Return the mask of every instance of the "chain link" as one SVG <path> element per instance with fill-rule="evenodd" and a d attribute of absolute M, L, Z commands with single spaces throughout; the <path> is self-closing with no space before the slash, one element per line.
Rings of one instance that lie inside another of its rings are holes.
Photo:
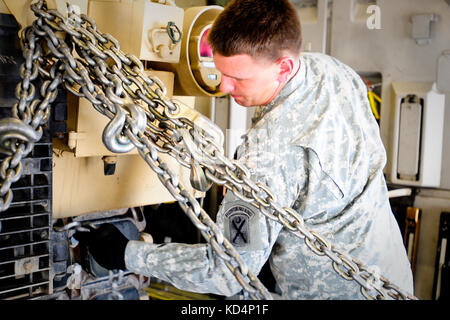
<path fill-rule="evenodd" d="M 274 195 L 265 184 L 252 182 L 249 170 L 237 161 L 226 158 L 222 149 L 208 130 L 202 130 L 187 118 L 177 118 L 180 106 L 166 97 L 165 87 L 158 78 L 149 76 L 145 72 L 142 63 L 133 55 L 125 54 L 121 51 L 119 42 L 110 35 L 99 32 L 94 21 L 84 14 L 78 15 L 69 8 L 69 18 L 64 18 L 57 10 L 48 10 L 42 0 L 30 6 L 37 18 L 30 27 L 26 27 L 22 39 L 25 61 L 23 67 L 22 80 L 16 91 L 19 101 L 13 110 L 16 117 L 34 129 L 36 134 L 42 133 L 42 127 L 48 119 L 48 106 L 54 99 L 56 87 L 62 82 L 67 90 L 79 97 L 87 98 L 96 110 L 113 120 L 119 110 L 126 114 L 126 119 L 117 131 L 116 139 L 135 145 L 141 157 L 145 160 L 216 253 L 220 257 L 242 287 L 253 299 L 272 299 L 271 295 L 258 279 L 248 268 L 238 253 L 194 197 L 182 186 L 178 178 L 159 157 L 159 153 L 168 153 L 184 166 L 190 168 L 195 156 L 195 162 L 201 166 L 208 181 L 222 185 L 244 201 L 254 206 L 267 217 L 280 223 L 295 235 L 304 240 L 310 249 L 318 255 L 325 255 L 331 259 L 334 268 L 344 279 L 357 281 L 360 285 L 362 294 L 369 299 L 383 299 L 389 296 L 395 299 L 417 299 L 389 282 L 385 277 L 375 275 L 366 266 L 342 252 L 317 233 L 306 226 L 301 216 L 293 209 L 279 206 Z M 20 160 L 32 149 L 33 141 L 14 139 L 5 144 L 17 153 L 3 161 L 0 170 L 2 181 L 0 191 L 2 211 L 6 209 L 11 201 L 10 185 L 21 175 Z M 136 127 L 138 121 L 124 105 L 134 102 L 139 103 L 144 110 L 147 122 L 145 129 Z M 41 89 L 42 101 L 33 99 L 35 90 L 31 82 L 38 74 L 47 79 Z M 184 135 L 188 132 L 197 150 L 190 150 Z M 66 39 L 62 40 L 56 34 L 65 33 Z M 74 48 L 79 57 L 71 55 Z"/>
<path fill-rule="evenodd" d="M 12 200 L 11 184 L 19 180 L 22 173 L 22 167 L 21 162 L 32 150 L 35 144 L 42 136 L 43 131 L 42 127 L 47 123 L 49 116 L 51 103 L 56 99 L 57 93 L 57 89 L 62 80 L 61 74 L 55 71 L 59 64 L 55 63 L 48 75 L 49 80 L 44 81 L 40 90 L 40 94 L 43 99 L 35 99 L 36 89 L 32 81 L 38 77 L 40 66 L 38 60 L 42 59 L 42 48 L 39 42 L 39 37 L 30 29 L 24 29 L 21 36 L 23 41 L 21 42 L 23 53 L 24 61 L 20 69 L 20 75 L 23 80 L 16 85 L 15 95 L 18 100 L 14 105 L 12 109 L 13 118 L 6 118 L 1 120 L 0 125 L 0 151 L 10 155 L 1 160 L 0 171 L 1 184 L 0 191 L 0 211 L 4 211 L 8 209 Z"/>

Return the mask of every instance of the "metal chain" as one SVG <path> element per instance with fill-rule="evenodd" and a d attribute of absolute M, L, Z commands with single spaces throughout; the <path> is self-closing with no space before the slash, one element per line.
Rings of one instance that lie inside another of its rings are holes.
<path fill-rule="evenodd" d="M 333 245 L 321 235 L 307 227 L 302 216 L 291 207 L 281 207 L 277 204 L 276 197 L 267 186 L 260 182 L 256 183 L 250 179 L 250 173 L 248 169 L 236 160 L 230 160 L 224 156 L 220 149 L 210 143 L 209 139 L 198 133 L 195 136 L 201 153 L 206 160 L 200 163 L 205 169 L 205 174 L 207 178 L 217 184 L 222 185 L 243 201 L 255 207 L 263 214 L 270 219 L 279 222 L 291 233 L 304 240 L 306 245 L 316 254 L 320 256 L 326 256 L 331 259 L 334 270 L 342 277 L 347 280 L 354 280 L 360 285 L 361 293 L 368 299 L 386 299 L 388 295 L 394 299 L 404 299 L 417 300 L 417 298 L 393 284 L 386 278 L 377 274 L 370 268 Z"/>
<path fill-rule="evenodd" d="M 251 180 L 249 171 L 237 161 L 227 159 L 222 163 L 226 166 L 225 171 L 220 167 L 209 167 L 205 164 L 207 177 L 217 183 L 222 184 L 239 198 L 259 209 L 259 211 L 267 217 L 280 223 L 289 231 L 296 236 L 304 240 L 307 246 L 316 254 L 320 256 L 326 256 L 332 260 L 332 265 L 335 271 L 342 277 L 347 280 L 354 280 L 360 285 L 362 294 L 369 299 L 386 299 L 388 295 L 394 299 L 406 299 L 417 300 L 417 298 L 393 284 L 386 278 L 377 274 L 361 262 L 340 250 L 315 231 L 308 228 L 305 223 L 303 217 L 290 207 L 281 207 L 277 204 L 275 195 L 271 193 L 267 186 L 260 183 L 255 183 Z"/>
<path fill-rule="evenodd" d="M 338 249 L 317 233 L 306 226 L 301 216 L 291 208 L 278 206 L 276 199 L 267 186 L 251 181 L 249 170 L 237 161 L 227 159 L 212 135 L 198 127 L 191 120 L 176 117 L 180 107 L 165 96 L 165 86 L 156 78 L 147 76 L 141 63 L 136 57 L 124 54 L 120 49 L 120 45 L 112 36 L 98 32 L 94 21 L 85 15 L 77 15 L 69 10 L 69 18 L 64 18 L 57 10 L 48 10 L 42 0 L 31 7 L 38 18 L 26 32 L 46 40 L 47 50 L 53 57 L 40 58 L 36 55 L 41 64 L 38 68 L 41 75 L 55 79 L 61 76 L 66 89 L 78 96 L 87 98 L 97 110 L 111 119 L 111 123 L 117 124 L 117 133 L 114 137 L 108 136 L 104 139 L 114 139 L 123 144 L 132 144 L 138 148 L 139 153 L 154 171 L 165 186 L 214 250 L 233 274 L 246 292 L 256 299 L 271 299 L 270 293 L 250 271 L 238 253 L 224 236 L 198 202 L 179 182 L 178 178 L 158 156 L 158 152 L 167 153 L 174 157 L 183 165 L 189 168 L 194 164 L 201 165 L 208 180 L 224 186 L 241 199 L 256 207 L 267 217 L 280 223 L 295 235 L 303 239 L 310 249 L 318 255 L 325 255 L 331 259 L 334 268 L 344 279 L 356 281 L 361 287 L 362 294 L 369 299 L 383 299 L 389 296 L 395 299 L 417 299 L 389 282 L 386 278 L 379 276 L 363 264 Z M 143 110 L 146 118 L 146 126 L 143 130 L 136 125 L 141 119 L 123 106 L 134 101 L 143 102 L 148 108 Z M 69 41 L 61 41 L 54 33 L 65 32 Z M 199 150 L 189 150 L 187 139 L 192 139 Z M 72 55 L 67 43 L 74 46 L 79 58 Z M 26 37 L 22 39 L 25 43 L 30 40 Z M 51 68 L 52 72 L 44 71 Z"/>
<path fill-rule="evenodd" d="M 21 37 L 27 40 L 22 42 L 23 55 L 25 60 L 21 67 L 20 72 L 22 81 L 16 85 L 15 95 L 18 101 L 12 108 L 12 112 L 13 118 L 5 118 L 0 121 L 0 151 L 9 155 L 1 160 L 0 169 L 1 186 L 0 189 L 0 211 L 4 211 L 8 209 L 12 200 L 12 192 L 10 188 L 11 184 L 19 180 L 23 170 L 21 161 L 25 157 L 32 151 L 35 142 L 41 139 L 43 131 L 42 127 L 47 123 L 50 111 L 50 105 L 55 99 L 57 95 L 57 89 L 62 80 L 61 74 L 56 72 L 54 66 L 48 73 L 50 80 L 44 81 L 40 89 L 40 94 L 43 99 L 35 99 L 36 89 L 32 81 L 36 79 L 40 70 L 38 60 L 41 59 L 42 49 L 35 34 L 29 30 L 23 30 Z"/>
<path fill-rule="evenodd" d="M 45 2 L 41 1 L 30 6 L 38 18 L 28 29 L 45 39 L 49 52 L 46 62 L 46 67 L 59 60 L 64 84 L 67 90 L 80 97 L 84 97 L 92 103 L 95 109 L 111 119 L 105 139 L 115 139 L 115 142 L 107 145 L 122 148 L 129 144 L 136 146 L 141 156 L 155 172 L 161 181 L 176 200 L 204 237 L 228 268 L 242 287 L 253 299 L 272 299 L 269 292 L 247 266 L 238 253 L 209 216 L 201 207 L 199 203 L 180 183 L 178 177 L 159 157 L 159 152 L 168 153 L 174 156 L 184 165 L 189 167 L 189 155 L 177 145 L 182 136 L 174 128 L 187 128 L 190 123 L 188 119 L 176 119 L 168 116 L 176 113 L 179 108 L 165 97 L 165 88 L 159 79 L 147 76 L 141 63 L 136 57 L 124 54 L 120 49 L 120 45 L 112 36 L 98 32 L 94 21 L 85 15 L 78 15 L 69 10 L 69 18 L 64 18 L 58 11 L 46 9 Z M 143 112 L 147 126 L 143 129 L 138 127 L 142 114 L 132 112 L 133 101 L 141 101 L 149 107 Z M 60 39 L 55 34 L 63 30 L 69 38 L 64 41 Z M 72 42 L 79 57 L 74 58 L 68 45 Z"/>

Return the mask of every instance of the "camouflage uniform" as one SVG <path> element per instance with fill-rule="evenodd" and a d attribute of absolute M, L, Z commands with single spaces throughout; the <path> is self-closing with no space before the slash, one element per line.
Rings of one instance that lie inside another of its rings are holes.
<path fill-rule="evenodd" d="M 369 266 L 373 266 L 384 276 L 407 292 L 413 293 L 412 273 L 397 223 L 390 209 L 385 181 L 382 170 L 387 160 L 378 127 L 369 107 L 366 88 L 359 76 L 347 66 L 331 57 L 316 53 L 302 53 L 299 70 L 270 104 L 257 109 L 252 127 L 247 133 L 237 153 L 238 159 L 250 169 L 253 180 L 265 183 L 275 195 L 279 206 L 290 206 L 303 216 L 308 227 L 325 237 L 333 244 Z M 359 285 L 354 281 L 343 280 L 334 270 L 328 257 L 315 255 L 301 239 L 291 234 L 278 223 L 265 217 L 228 191 L 217 216 L 217 223 L 253 272 L 257 275 L 268 258 L 272 271 L 285 299 L 363 299 Z M 132 241 L 127 246 L 125 258 L 127 268 L 134 272 L 163 279 L 184 290 L 230 296 L 242 289 L 223 262 L 207 244 L 190 245 L 173 243 L 155 244 Z"/>

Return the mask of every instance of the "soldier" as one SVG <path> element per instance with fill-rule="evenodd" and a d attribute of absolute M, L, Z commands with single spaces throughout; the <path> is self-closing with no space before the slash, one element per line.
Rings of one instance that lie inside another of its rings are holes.
<path fill-rule="evenodd" d="M 337 247 L 371 267 L 393 283 L 409 293 L 413 292 L 412 274 L 398 225 L 391 211 L 383 171 L 386 161 L 385 151 L 379 134 L 379 129 L 370 108 L 365 85 L 354 70 L 332 57 L 317 53 L 301 53 L 301 27 L 296 10 L 288 0 L 236 0 L 231 2 L 217 18 L 209 34 L 215 65 L 222 74 L 221 91 L 229 94 L 243 107 L 257 106 L 252 127 L 247 133 L 237 151 L 237 159 L 249 169 L 253 182 L 263 182 L 276 196 L 277 204 L 292 208 L 304 218 L 306 225 L 326 238 Z M 255 275 L 269 259 L 272 273 L 284 299 L 363 299 L 358 282 L 346 280 L 336 273 L 328 257 L 316 255 L 303 241 L 288 231 L 279 223 L 267 218 L 255 208 L 227 191 L 217 216 L 217 224 Z M 113 226 L 104 225 L 98 231 L 90 233 L 90 249 L 95 259 L 106 268 L 125 268 L 138 274 L 160 278 L 183 290 L 232 296 L 242 288 L 224 263 L 207 244 L 188 245 L 179 243 L 153 244 L 137 241 L 127 241 Z"/>

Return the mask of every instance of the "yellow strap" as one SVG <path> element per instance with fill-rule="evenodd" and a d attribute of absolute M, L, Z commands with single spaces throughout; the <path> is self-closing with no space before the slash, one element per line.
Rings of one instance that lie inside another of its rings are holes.
<path fill-rule="evenodd" d="M 368 96 L 371 108 L 374 115 L 377 120 L 381 119 L 380 118 L 377 108 L 376 103 L 374 100 L 374 95 L 375 95 L 372 91 L 368 91 Z M 382 99 L 378 100 L 381 101 L 381 100 Z"/>

